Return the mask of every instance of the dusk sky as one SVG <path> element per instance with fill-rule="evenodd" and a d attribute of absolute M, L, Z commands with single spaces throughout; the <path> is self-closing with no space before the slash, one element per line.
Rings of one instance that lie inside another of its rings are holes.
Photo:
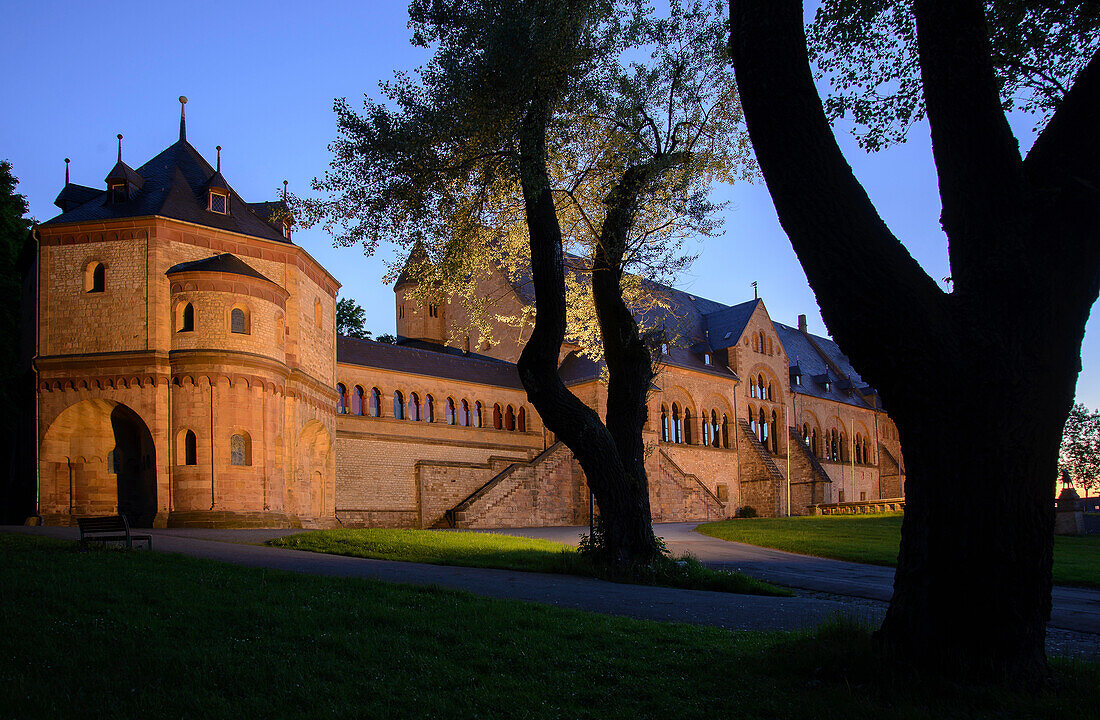
<path fill-rule="evenodd" d="M 303 194 L 329 164 L 327 145 L 336 135 L 333 98 L 378 96 L 378 81 L 390 78 L 395 70 L 411 70 L 428 58 L 425 52 L 410 45 L 405 1 L 311 2 L 74 3 L 44 0 L 7 5 L 5 42 L 0 50 L 6 111 L 0 117 L 0 158 L 10 159 L 34 218 L 43 222 L 60 212 L 52 203 L 64 183 L 64 158 L 71 158 L 71 181 L 99 188 L 115 161 L 116 133 L 123 133 L 123 159 L 135 169 L 178 138 L 179 95 L 187 95 L 188 139 L 213 165 L 216 145 L 222 145 L 222 173 L 240 196 L 248 202 L 276 199 L 286 178 L 292 191 Z M 754 280 L 773 319 L 794 326 L 798 313 L 808 314 L 811 332 L 827 334 L 812 293 L 762 184 L 716 187 L 716 198 L 732 201 L 725 215 L 724 235 L 688 248 L 700 257 L 678 284 L 684 290 L 729 304 L 752 298 Z M 907 144 L 873 155 L 864 154 L 843 129 L 839 136 L 849 161 L 888 224 L 933 279 L 949 276 L 946 241 L 938 222 L 940 207 L 926 124 L 915 127 Z M 353 298 L 366 308 L 368 327 L 377 334 L 395 331 L 393 291 L 380 281 L 395 248 L 383 246 L 375 257 L 365 257 L 362 248 L 335 248 L 323 230 L 298 231 L 293 237 L 343 284 L 340 296 Z M 1084 344 L 1077 399 L 1093 408 L 1100 407 L 1100 328 L 1092 317 Z M 1014 123 L 1025 152 L 1033 140 L 1030 117 Z M 875 268 L 852 268 L 852 283 Z"/>

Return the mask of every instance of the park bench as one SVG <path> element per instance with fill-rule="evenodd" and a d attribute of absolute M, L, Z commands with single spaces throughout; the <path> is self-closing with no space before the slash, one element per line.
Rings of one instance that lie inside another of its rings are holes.
<path fill-rule="evenodd" d="M 123 515 L 101 517 L 87 517 L 77 518 L 80 531 L 80 541 L 82 545 L 92 542 L 124 542 L 129 549 L 133 549 L 135 541 L 140 542 L 145 541 L 147 549 L 151 549 L 151 535 L 132 535 L 126 516 Z"/>

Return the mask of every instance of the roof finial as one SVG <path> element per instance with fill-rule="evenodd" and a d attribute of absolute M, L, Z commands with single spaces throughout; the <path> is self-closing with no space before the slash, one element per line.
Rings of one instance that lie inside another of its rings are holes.
<path fill-rule="evenodd" d="M 754 290 L 754 299 L 758 299 L 758 285 L 757 281 L 753 281 L 751 284 Z"/>
<path fill-rule="evenodd" d="M 284 179 L 283 183 L 284 187 L 283 196 L 283 202 L 285 203 L 287 199 L 287 192 L 288 180 Z"/>
<path fill-rule="evenodd" d="M 118 145 L 118 162 L 122 162 L 122 142 L 123 136 L 120 132 L 118 135 L 117 133 Z"/>
<path fill-rule="evenodd" d="M 70 184 L 69 175 L 69 167 L 70 159 L 65 157 L 64 161 L 66 166 L 65 169 L 65 183 L 66 185 Z"/>
<path fill-rule="evenodd" d="M 222 148 L 222 146 L 218 145 L 217 147 L 216 145 L 217 155 L 217 172 L 220 172 L 220 155 Z"/>
<path fill-rule="evenodd" d="M 181 104 L 181 109 L 180 130 L 179 139 L 182 141 L 186 141 L 185 112 L 185 106 L 188 101 L 186 96 L 181 95 L 178 100 Z"/>

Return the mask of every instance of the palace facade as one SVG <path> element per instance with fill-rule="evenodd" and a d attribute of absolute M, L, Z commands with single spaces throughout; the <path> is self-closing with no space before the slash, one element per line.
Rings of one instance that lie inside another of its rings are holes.
<path fill-rule="evenodd" d="M 99 188 L 67 183 L 55 201 L 62 213 L 37 227 L 35 352 L 37 451 L 37 513 L 48 523 L 69 524 L 79 516 L 125 512 L 134 524 L 162 526 L 290 526 L 497 527 L 588 523 L 591 504 L 584 476 L 568 448 L 554 439 L 526 398 L 515 365 L 530 327 L 499 324 L 487 338 L 468 334 L 472 324 L 459 303 L 421 303 L 408 273 L 396 282 L 397 345 L 336 336 L 337 280 L 291 239 L 293 223 L 283 201 L 247 203 L 188 142 L 182 120 L 179 140 L 135 171 L 120 158 Z M 661 368 L 650 396 L 645 439 L 654 520 L 703 520 L 729 517 L 747 506 L 764 516 L 809 513 L 817 506 L 900 497 L 905 469 L 895 426 L 832 340 L 807 333 L 804 315 L 794 327 L 772 321 L 762 300 L 727 305 L 662 286 L 666 317 L 675 319 L 676 338 L 662 348 Z M 600 364 L 567 345 L 560 356 L 560 375 L 572 391 L 599 412 L 607 407 Z M 532 301 L 530 286 L 498 272 L 483 280 L 479 291 L 500 299 L 500 315 L 520 317 Z"/>

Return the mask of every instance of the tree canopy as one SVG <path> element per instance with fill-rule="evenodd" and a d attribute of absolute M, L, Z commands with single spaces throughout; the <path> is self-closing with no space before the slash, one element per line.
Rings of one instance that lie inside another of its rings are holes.
<path fill-rule="evenodd" d="M 1059 461 L 1060 470 L 1066 472 L 1074 483 L 1084 491 L 1086 496 L 1100 488 L 1100 410 L 1089 410 L 1084 404 L 1076 403 L 1071 410 L 1065 424 L 1060 448 Z"/>
<path fill-rule="evenodd" d="M 342 298 L 337 302 L 336 313 L 337 334 L 358 339 L 370 339 L 372 333 L 365 328 L 365 310 L 357 302 L 350 298 Z"/>
<path fill-rule="evenodd" d="M 922 91 L 913 0 L 823 0 L 808 30 L 809 48 L 822 76 L 830 82 L 834 92 L 825 99 L 825 108 L 831 120 L 847 116 L 857 124 L 856 137 L 865 149 L 876 150 L 903 140 L 911 126 L 925 117 L 926 107 Z M 1065 97 L 1074 79 L 1100 45 L 1100 3 L 1053 0 L 990 0 L 984 3 L 986 24 L 989 29 L 990 55 L 1003 107 L 1007 112 L 1016 109 L 1035 115 L 1037 126 L 1045 125 Z"/>

